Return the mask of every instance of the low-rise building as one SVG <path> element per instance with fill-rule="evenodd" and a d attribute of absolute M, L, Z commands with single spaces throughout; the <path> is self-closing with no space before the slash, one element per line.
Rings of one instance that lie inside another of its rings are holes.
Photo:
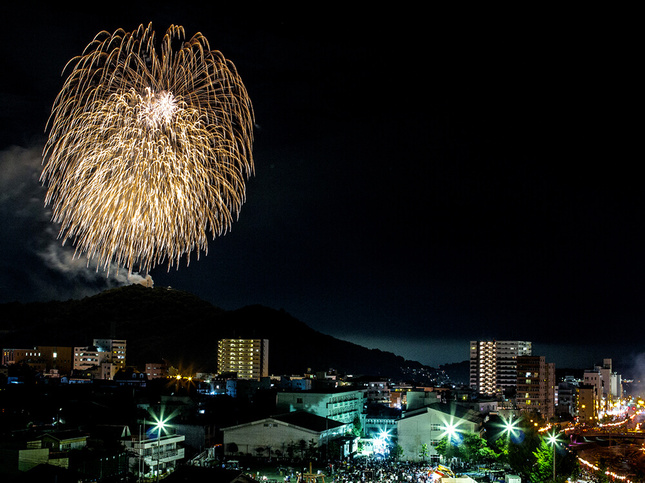
<path fill-rule="evenodd" d="M 425 460 L 433 464 L 439 463 L 440 458 L 436 451 L 436 447 L 445 436 L 455 438 L 464 433 L 482 434 L 484 418 L 475 411 L 464 408 L 454 404 L 438 403 L 430 406 L 406 412 L 397 422 L 398 443 L 403 451 L 403 458 L 409 461 L 420 461 Z"/>
<path fill-rule="evenodd" d="M 351 429 L 350 425 L 302 411 L 296 411 L 233 426 L 222 428 L 224 449 L 226 455 L 231 456 L 241 453 L 256 456 L 265 456 L 286 455 L 293 451 L 297 456 L 301 452 L 312 450 L 318 451 L 322 446 L 342 437 Z"/>
<path fill-rule="evenodd" d="M 330 392 L 324 391 L 293 391 L 278 392 L 276 407 L 278 412 L 306 411 L 324 418 L 328 418 L 342 423 L 349 424 L 353 423 L 356 418 L 361 418 L 363 412 L 364 402 L 364 390 L 345 390 L 339 389 Z"/>
<path fill-rule="evenodd" d="M 135 469 L 134 473 L 139 476 L 152 477 L 159 475 L 163 475 L 173 471 L 184 457 L 184 448 L 181 446 L 185 439 L 184 435 L 173 434 L 163 435 L 160 438 L 157 430 L 150 430 L 148 435 L 138 436 L 133 435 L 131 439 L 124 441 L 124 445 L 130 450 L 130 455 L 128 465 L 131 468 Z"/>

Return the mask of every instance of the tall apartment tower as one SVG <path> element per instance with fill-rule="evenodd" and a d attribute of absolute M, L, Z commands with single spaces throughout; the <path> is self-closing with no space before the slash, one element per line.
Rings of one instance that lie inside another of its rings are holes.
<path fill-rule="evenodd" d="M 470 385 L 477 393 L 491 395 L 495 393 L 497 388 L 497 366 L 496 341 L 471 341 L 470 346 Z"/>
<path fill-rule="evenodd" d="M 230 372 L 236 373 L 238 379 L 254 379 L 258 380 L 262 377 L 268 377 L 269 373 L 268 368 L 269 339 L 221 339 L 218 344 L 218 370 L 220 374 Z"/>
<path fill-rule="evenodd" d="M 554 417 L 555 411 L 555 364 L 546 362 L 544 356 L 519 356 L 517 359 L 517 381 L 516 400 L 517 408 L 521 411 L 538 413 L 543 417 L 548 420 Z"/>
<path fill-rule="evenodd" d="M 515 390 L 517 382 L 517 360 L 520 356 L 532 356 L 532 343 L 528 341 L 497 341 L 497 386 L 503 392 L 511 392 Z"/>
<path fill-rule="evenodd" d="M 502 393 L 514 389 L 517 382 L 517 357 L 531 355 L 532 349 L 532 343 L 527 341 L 492 341 L 470 341 L 470 387 L 480 394 L 491 395 L 497 393 Z"/>

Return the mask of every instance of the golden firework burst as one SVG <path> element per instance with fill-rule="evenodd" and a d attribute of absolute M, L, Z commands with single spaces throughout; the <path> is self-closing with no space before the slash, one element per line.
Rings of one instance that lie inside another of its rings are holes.
<path fill-rule="evenodd" d="M 52 206 L 52 221 L 61 224 L 59 238 L 73 241 L 77 257 L 83 255 L 105 269 L 113 262 L 132 271 L 134 267 L 147 271 L 159 264 L 167 263 L 169 269 L 185 255 L 189 264 L 191 251 L 208 253 L 208 237 L 225 234 L 237 217 L 245 200 L 246 180 L 253 172 L 252 148 L 254 115 L 248 94 L 234 65 L 218 51 L 211 50 L 206 38 L 199 32 L 186 41 L 183 26 L 170 26 L 159 43 L 150 24 L 133 31 L 100 32 L 81 55 L 70 60 L 71 71 L 54 103 L 48 125 L 50 132 L 43 154 L 42 182 L 47 188 L 45 204 Z"/>

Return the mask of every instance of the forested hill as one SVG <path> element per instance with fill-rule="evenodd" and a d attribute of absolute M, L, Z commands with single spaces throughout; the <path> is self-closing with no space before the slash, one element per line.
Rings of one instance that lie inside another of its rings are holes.
<path fill-rule="evenodd" d="M 334 369 L 342 373 L 387 377 L 408 380 L 416 379 L 413 375 L 433 373 L 432 369 L 388 352 L 367 348 L 320 333 L 283 311 L 257 305 L 226 311 L 183 291 L 161 287 L 149 288 L 138 285 L 129 285 L 78 300 L 56 301 L 41 303 L 0 303 L 0 347 L 26 348 L 37 346 L 91 346 L 93 338 L 122 338 L 127 340 L 127 363 L 141 368 L 148 362 L 165 359 L 175 366 L 200 371 L 217 371 L 217 341 L 222 338 L 269 338 L 269 369 L 272 374 L 301 374 L 307 370 L 322 371 Z"/>

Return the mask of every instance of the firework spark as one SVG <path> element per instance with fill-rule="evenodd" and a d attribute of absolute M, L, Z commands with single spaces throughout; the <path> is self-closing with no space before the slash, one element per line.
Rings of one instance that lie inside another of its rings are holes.
<path fill-rule="evenodd" d="M 52 206 L 52 221 L 61 224 L 59 238 L 73 241 L 77 257 L 84 253 L 88 260 L 96 259 L 97 268 L 108 269 L 111 260 L 131 271 L 135 265 L 146 272 L 158 264 L 167 263 L 169 269 L 185 255 L 189 264 L 191 251 L 208 253 L 208 238 L 224 234 L 238 216 L 245 199 L 245 181 L 253 173 L 252 144 L 254 115 L 248 94 L 233 64 L 218 51 L 211 50 L 206 38 L 199 33 L 186 41 L 183 26 L 170 26 L 158 46 L 151 24 L 128 33 L 120 29 L 111 34 L 105 31 L 98 34 L 81 55 L 68 62 L 72 69 L 54 103 L 48 126 L 51 130 L 43 153 L 44 165 L 40 180 L 48 189 L 44 204 Z"/>

